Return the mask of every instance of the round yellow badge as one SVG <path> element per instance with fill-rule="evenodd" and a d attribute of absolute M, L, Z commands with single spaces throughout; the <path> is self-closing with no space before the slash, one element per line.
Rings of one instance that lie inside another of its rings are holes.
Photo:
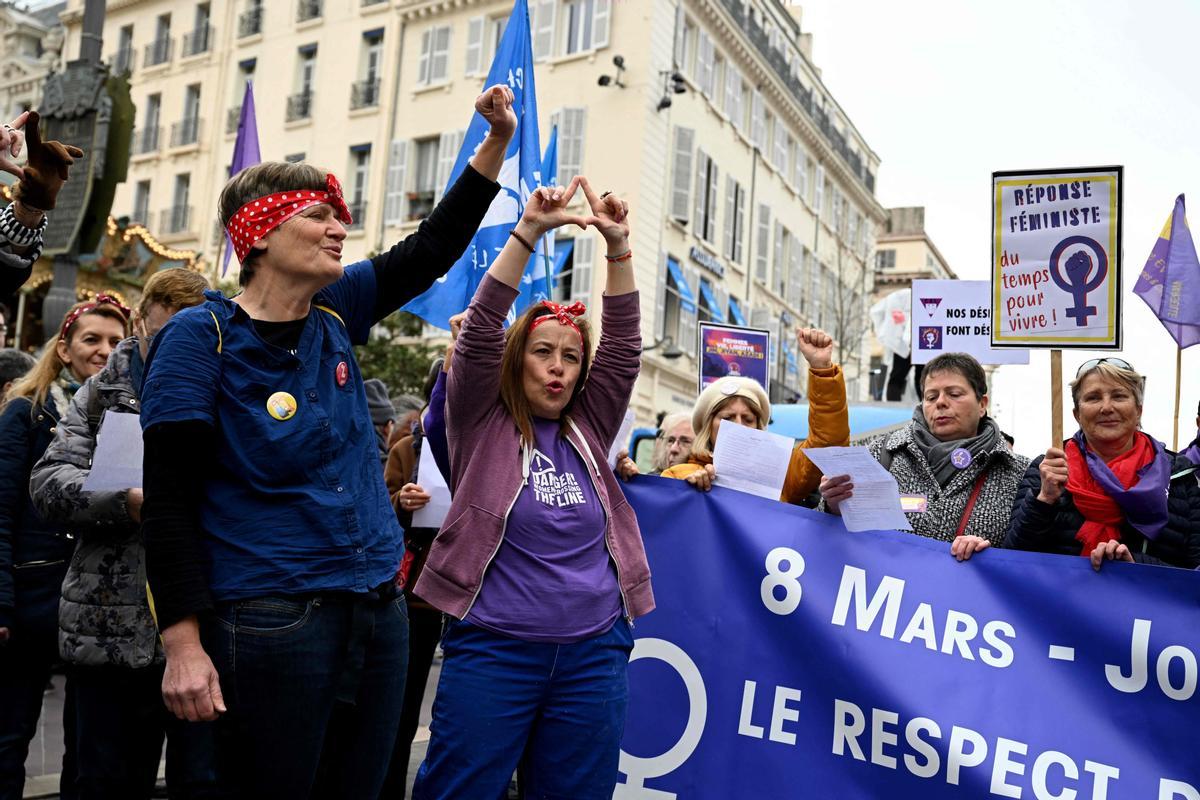
<path fill-rule="evenodd" d="M 296 413 L 297 407 L 297 402 L 291 394 L 281 391 L 273 394 L 268 399 L 266 405 L 268 411 L 271 416 L 277 420 L 281 421 L 285 421 L 291 418 Z"/>

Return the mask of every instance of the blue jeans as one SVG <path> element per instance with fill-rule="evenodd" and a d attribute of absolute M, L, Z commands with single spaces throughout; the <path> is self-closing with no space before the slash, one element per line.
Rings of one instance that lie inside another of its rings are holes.
<path fill-rule="evenodd" d="M 374 798 L 381 788 L 394 742 L 403 699 L 408 647 L 408 620 L 404 597 L 377 599 L 370 595 L 332 595 L 309 598 L 268 597 L 218 604 L 215 615 L 202 626 L 202 640 L 217 669 L 228 712 L 218 721 L 218 752 L 223 779 L 242 797 L 325 797 Z"/>
<path fill-rule="evenodd" d="M 413 800 L 455 799 L 492 800 L 503 797 L 511 775 L 524 754 L 523 787 L 526 797 L 543 800 L 607 800 L 612 797 L 628 699 L 627 666 L 633 642 L 628 624 L 620 618 L 609 631 L 585 641 L 563 645 L 527 642 L 491 633 L 466 622 L 452 621 L 442 641 L 444 660 L 434 707 L 429 748 L 414 785 Z"/>
<path fill-rule="evenodd" d="M 215 740 L 213 723 L 189 723 L 176 719 L 165 707 L 161 694 L 164 666 L 160 664 L 138 669 L 110 666 L 73 667 L 71 677 L 75 685 L 78 752 L 77 796 L 82 800 L 149 800 L 155 788 L 164 739 L 167 743 L 166 773 L 168 797 L 174 800 L 214 800 L 227 797 L 218 785 L 214 756 Z"/>

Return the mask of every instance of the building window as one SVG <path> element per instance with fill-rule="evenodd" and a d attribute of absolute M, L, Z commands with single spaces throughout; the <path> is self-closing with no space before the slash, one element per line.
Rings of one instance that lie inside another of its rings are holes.
<path fill-rule="evenodd" d="M 147 46 L 144 61 L 144 66 L 149 67 L 166 63 L 170 60 L 172 48 L 171 29 L 171 14 L 160 14 L 155 20 L 155 37 L 151 44 Z"/>
<path fill-rule="evenodd" d="M 539 60 L 555 55 L 565 55 L 602 48 L 608 46 L 611 8 L 611 0 L 537 0 L 531 5 L 531 28 L 534 57 Z"/>
<path fill-rule="evenodd" d="M 131 217 L 131 221 L 145 225 L 149 225 L 149 209 L 151 184 L 150 180 L 142 180 L 137 183 L 135 187 L 133 210 Z"/>
<path fill-rule="evenodd" d="M 240 120 L 242 107 L 247 85 L 251 83 L 255 76 L 256 64 L 256 59 L 249 59 L 239 63 L 233 91 L 232 102 L 227 112 L 226 121 L 226 133 L 232 133 L 236 131 Z"/>
<path fill-rule="evenodd" d="M 813 206 L 819 216 L 825 216 L 824 202 L 825 190 L 825 171 L 823 166 L 817 165 L 813 191 Z"/>
<path fill-rule="evenodd" d="M 317 44 L 311 44 L 299 48 L 296 79 L 296 91 L 288 100 L 286 118 L 289 122 L 302 119 L 309 119 L 312 115 L 313 87 L 315 75 L 315 68 L 317 53 Z"/>
<path fill-rule="evenodd" d="M 184 57 L 198 55 L 208 51 L 210 47 L 211 33 L 210 19 L 211 15 L 211 9 L 209 3 L 202 3 L 197 5 L 195 9 L 193 30 L 184 36 L 183 53 Z"/>
<path fill-rule="evenodd" d="M 359 74 L 363 77 L 352 86 L 351 109 L 374 107 L 379 105 L 380 97 L 383 31 L 379 30 L 364 33 L 361 70 Z"/>
<path fill-rule="evenodd" d="M 134 25 L 125 25 L 120 28 L 118 35 L 118 43 L 117 50 L 110 59 L 114 72 L 118 74 L 127 74 L 132 71 L 134 62 L 133 37 Z"/>
<path fill-rule="evenodd" d="M 263 11 L 262 0 L 249 0 L 246 5 L 246 10 L 239 15 L 238 22 L 238 37 L 243 38 L 262 33 Z"/>
<path fill-rule="evenodd" d="M 773 150 L 773 164 L 781 177 L 786 177 L 788 173 L 788 159 L 792 146 L 792 137 L 785 127 L 784 122 L 781 118 L 776 118 L 774 125 Z"/>
<path fill-rule="evenodd" d="M 740 72 L 730 63 L 726 68 L 725 79 L 725 102 L 724 111 L 736 128 L 741 129 L 744 125 L 744 99 L 745 87 Z"/>
<path fill-rule="evenodd" d="M 695 26 L 690 19 L 683 15 L 682 6 L 679 7 L 679 19 L 677 23 L 674 53 L 674 59 L 676 68 L 691 75 L 692 69 L 691 57 L 697 31 Z"/>
<path fill-rule="evenodd" d="M 414 165 L 412 190 L 408 192 L 409 209 L 407 218 L 412 220 L 425 218 L 432 210 L 437 189 L 436 181 L 439 145 L 438 137 L 414 141 Z"/>
<path fill-rule="evenodd" d="M 199 116 L 201 84 L 193 84 L 186 87 L 182 119 L 172 126 L 171 137 L 171 147 L 190 145 L 197 143 L 200 124 Z"/>
<path fill-rule="evenodd" d="M 765 149 L 766 143 L 766 111 L 764 102 L 761 92 L 756 89 L 752 91 L 751 114 L 751 127 L 750 134 L 752 143 L 756 148 Z"/>
<path fill-rule="evenodd" d="M 135 132 L 134 141 L 134 154 L 146 154 L 158 151 L 161 128 L 161 93 L 156 93 L 147 96 L 145 115 L 142 128 Z"/>
<path fill-rule="evenodd" d="M 590 301 L 595 253 L 595 238 L 585 235 L 574 238 L 572 248 L 556 278 L 556 282 L 552 293 L 554 302 L 571 302 L 575 300 Z"/>
<path fill-rule="evenodd" d="M 896 251 L 893 249 L 881 249 L 876 252 L 876 269 L 881 270 L 891 270 L 895 268 L 896 264 Z"/>
<path fill-rule="evenodd" d="M 385 225 L 396 225 L 403 221 L 404 217 L 405 196 L 407 167 L 408 141 L 398 139 L 391 142 L 387 165 L 385 198 L 384 219 Z"/>
<path fill-rule="evenodd" d="M 582 175 L 586 114 L 586 108 L 563 108 L 551 114 L 551 125 L 558 127 L 558 171 L 556 179 L 559 186 L 567 186 L 576 175 Z"/>
<path fill-rule="evenodd" d="M 711 99 L 715 98 L 714 68 L 715 50 L 713 42 L 703 30 L 698 33 L 698 43 L 695 70 L 699 89 L 705 96 Z"/>
<path fill-rule="evenodd" d="M 191 210 L 189 205 L 190 183 L 190 173 L 182 173 L 175 176 L 172 200 L 172 206 L 163 213 L 162 227 L 166 232 L 174 234 L 188 231 L 190 227 Z"/>
<path fill-rule="evenodd" d="M 465 136 L 465 130 L 444 133 L 440 135 L 438 145 L 438 169 L 435 181 L 435 204 L 440 201 L 449 181 Z"/>
<path fill-rule="evenodd" d="M 693 233 L 707 242 L 714 242 L 716 233 L 716 214 L 718 169 L 710 157 L 701 150 L 697 150 L 696 159 L 695 208 Z"/>
<path fill-rule="evenodd" d="M 430 85 L 448 80 L 448 71 L 451 27 L 447 25 L 434 27 L 425 30 L 421 39 L 421 51 L 418 72 L 418 85 Z"/>
<path fill-rule="evenodd" d="M 350 147 L 350 185 L 347 199 L 349 208 L 353 221 L 349 226 L 350 229 L 362 229 L 367 211 L 368 185 L 370 166 L 370 157 L 371 147 L 369 143 Z"/>
<path fill-rule="evenodd" d="M 792 174 L 791 181 L 801 199 L 807 202 L 808 198 L 808 182 L 809 160 L 807 152 L 797 139 L 794 143 L 794 157 L 792 165 Z"/>

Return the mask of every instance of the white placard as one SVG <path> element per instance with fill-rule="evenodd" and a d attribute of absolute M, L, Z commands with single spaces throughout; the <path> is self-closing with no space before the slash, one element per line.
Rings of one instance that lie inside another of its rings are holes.
<path fill-rule="evenodd" d="M 1029 364 L 1029 351 L 1025 349 L 993 349 L 991 345 L 989 281 L 943 280 L 914 280 L 912 286 L 912 364 L 924 364 L 941 353 L 960 352 L 972 355 L 983 365 Z"/>
<path fill-rule="evenodd" d="M 780 499 L 794 443 L 793 439 L 764 430 L 758 430 L 727 421 L 720 424 L 713 454 L 713 465 L 716 472 L 716 484 L 741 491 L 776 500 Z"/>
<path fill-rule="evenodd" d="M 417 476 L 419 484 L 431 497 L 429 503 L 412 513 L 412 527 L 436 528 L 440 529 L 450 509 L 451 499 L 450 491 L 438 467 L 427 439 L 422 444 Z"/>
<path fill-rule="evenodd" d="M 852 497 L 839 503 L 839 511 L 848 531 L 885 530 L 913 530 L 903 512 L 896 479 L 870 454 L 868 447 L 828 447 L 805 449 L 805 455 L 828 477 L 850 475 L 853 486 Z"/>
<path fill-rule="evenodd" d="M 81 488 L 86 492 L 115 491 L 142 487 L 143 463 L 143 447 L 140 415 L 135 413 L 105 411 L 101 419 L 90 470 Z"/>
<path fill-rule="evenodd" d="M 619 431 L 610 448 L 608 456 L 608 461 L 610 468 L 616 469 L 617 457 L 620 451 L 628 447 L 629 439 L 635 423 L 635 415 L 631 409 L 627 409 Z"/>

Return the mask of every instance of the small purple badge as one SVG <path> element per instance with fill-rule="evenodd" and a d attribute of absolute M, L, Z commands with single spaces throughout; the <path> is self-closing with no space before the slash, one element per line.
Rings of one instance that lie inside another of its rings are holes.
<path fill-rule="evenodd" d="M 972 457 L 969 451 L 964 448 L 958 448 L 951 453 L 950 459 L 952 464 L 957 468 L 961 470 L 967 468 L 972 462 Z"/>

